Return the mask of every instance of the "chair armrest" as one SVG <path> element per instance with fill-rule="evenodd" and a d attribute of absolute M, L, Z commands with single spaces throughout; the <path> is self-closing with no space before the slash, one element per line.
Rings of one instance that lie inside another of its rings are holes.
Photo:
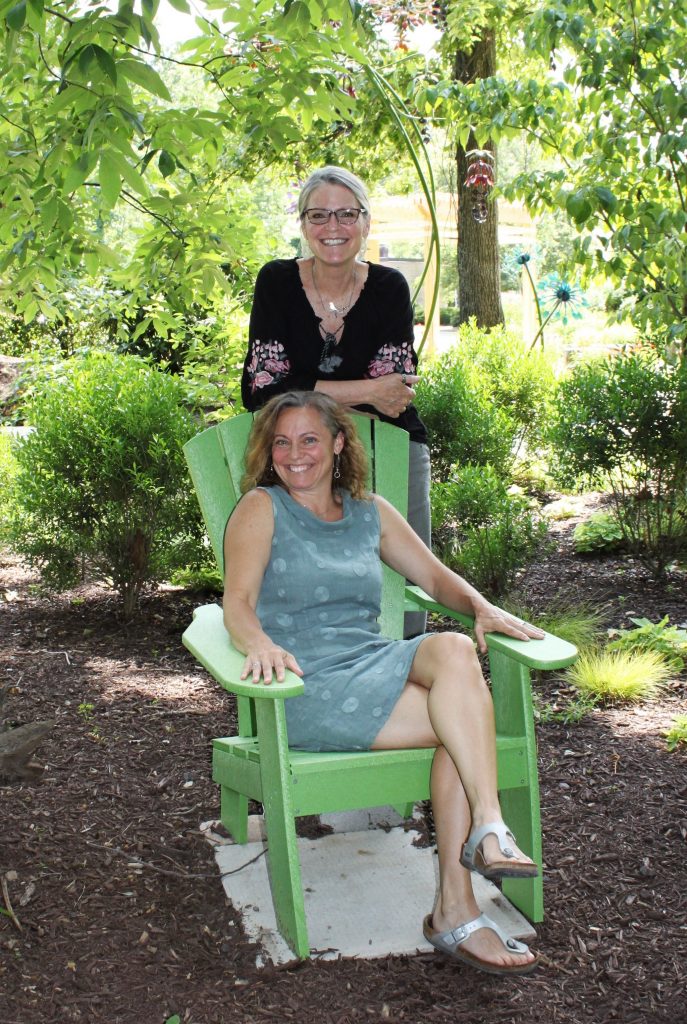
<path fill-rule="evenodd" d="M 489 650 L 498 651 L 519 662 L 533 669 L 550 670 L 566 667 L 576 660 L 578 652 L 574 645 L 547 632 L 542 640 L 521 641 L 498 633 L 487 633 L 486 638 Z M 406 586 L 406 599 L 415 606 L 453 618 L 470 629 L 474 623 L 474 617 L 448 609 L 433 599 L 418 586 Z"/>
<path fill-rule="evenodd" d="M 304 684 L 298 676 L 287 669 L 284 681 L 280 683 L 275 681 L 268 685 L 262 683 L 256 684 L 240 678 L 245 656 L 234 648 L 224 625 L 222 608 L 216 603 L 195 608 L 193 620 L 182 636 L 183 644 L 218 682 L 222 687 L 239 696 L 261 699 L 280 699 L 300 695 L 304 690 Z"/>

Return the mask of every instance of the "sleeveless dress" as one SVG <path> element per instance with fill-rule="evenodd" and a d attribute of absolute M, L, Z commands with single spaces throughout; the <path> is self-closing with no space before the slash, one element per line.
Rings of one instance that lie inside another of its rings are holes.
<path fill-rule="evenodd" d="M 256 611 L 263 627 L 272 640 L 294 654 L 304 674 L 305 695 L 286 700 L 286 714 L 290 747 L 313 751 L 348 751 L 369 749 L 388 718 L 405 685 L 417 649 L 427 633 L 406 641 L 381 637 L 379 624 L 382 578 L 379 513 L 373 500 L 356 500 L 343 490 L 343 519 L 325 523 L 294 500 L 284 488 L 264 488 L 272 499 L 274 518 L 272 554 L 264 576 Z"/>

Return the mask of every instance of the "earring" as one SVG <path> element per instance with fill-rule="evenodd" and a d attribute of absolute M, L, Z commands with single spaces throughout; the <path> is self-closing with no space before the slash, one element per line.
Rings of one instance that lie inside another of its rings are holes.
<path fill-rule="evenodd" d="M 340 468 L 340 454 L 336 453 L 334 461 L 334 470 L 333 475 L 334 479 L 340 479 L 341 475 Z"/>

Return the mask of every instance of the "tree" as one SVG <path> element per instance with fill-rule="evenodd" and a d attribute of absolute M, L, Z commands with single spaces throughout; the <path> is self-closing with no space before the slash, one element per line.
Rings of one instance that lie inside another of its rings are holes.
<path fill-rule="evenodd" d="M 594 0 L 562 0 L 554 5 L 538 6 L 522 25 L 524 46 L 546 59 L 551 69 L 546 76 L 524 77 L 493 76 L 478 83 L 452 86 L 450 110 L 462 131 L 473 130 L 479 140 L 524 132 L 558 157 L 558 167 L 515 177 L 508 195 L 524 199 L 532 211 L 564 209 L 580 232 L 571 256 L 588 276 L 602 272 L 618 288 L 618 319 L 628 316 L 665 354 L 684 355 L 687 342 L 687 30 L 687 9 L 668 0 L 609 0 L 602 6 Z"/>
<path fill-rule="evenodd" d="M 479 148 L 491 152 L 496 165 L 496 145 L 498 134 L 491 135 L 487 129 L 478 137 L 466 112 L 458 116 L 451 99 L 469 89 L 479 90 L 482 84 L 496 74 L 498 49 L 513 33 L 513 25 L 520 16 L 522 4 L 517 0 L 495 3 L 491 0 L 476 0 L 468 9 L 464 3 L 445 1 L 433 5 L 435 18 L 442 31 L 441 50 L 443 65 L 421 79 L 413 100 L 419 110 L 446 126 L 449 139 L 455 147 L 458 234 L 457 259 L 459 286 L 459 322 L 464 323 L 474 318 L 478 326 L 486 328 L 505 323 L 501 299 L 497 201 L 493 199 L 488 203 L 486 220 L 478 224 L 472 216 L 470 191 L 465 185 L 468 163 L 467 152 Z"/>
<path fill-rule="evenodd" d="M 378 50 L 389 51 L 375 36 L 372 14 L 350 0 L 290 0 L 285 5 L 271 0 L 211 0 L 196 37 L 175 57 L 162 54 L 156 28 L 157 0 L 145 2 L 139 15 L 128 0 L 121 0 L 116 11 L 68 0 L 57 8 L 46 8 L 41 0 L 0 0 L 0 30 L 5 52 L 4 98 L 0 111 L 0 263 L 4 292 L 27 323 L 40 314 L 50 319 L 61 313 L 55 301 L 67 274 L 98 277 L 104 271 L 125 321 L 141 334 L 152 328 L 163 337 L 214 294 L 240 296 L 249 290 L 255 266 L 255 222 L 247 215 L 240 187 L 288 156 L 298 172 L 314 152 L 320 160 L 350 154 L 352 132 L 370 141 L 371 164 L 379 167 L 384 144 L 398 125 L 390 114 L 391 94 L 385 87 Z M 170 93 L 165 68 L 191 68 L 204 81 L 204 102 L 174 102 Z M 133 243 L 125 254 L 109 243 L 108 226 L 124 205 L 140 216 Z M 188 11 L 187 0 L 173 0 L 176 8 Z M 355 93 L 366 82 L 365 103 Z"/>
<path fill-rule="evenodd" d="M 498 241 L 498 210 L 496 202 L 489 203 L 487 219 L 478 224 L 472 216 L 470 191 L 465 184 L 468 167 L 467 152 L 478 148 L 476 136 L 471 130 L 465 144 L 459 139 L 456 144 L 458 244 L 457 255 L 459 290 L 459 323 L 466 323 L 473 318 L 479 327 L 488 328 L 505 322 L 501 299 L 499 246 Z M 453 77 L 456 82 L 466 84 L 492 76 L 496 69 L 496 44 L 494 30 L 486 28 L 469 50 L 458 49 L 454 54 Z M 492 153 L 496 164 L 495 145 L 487 138 L 482 148 Z"/>

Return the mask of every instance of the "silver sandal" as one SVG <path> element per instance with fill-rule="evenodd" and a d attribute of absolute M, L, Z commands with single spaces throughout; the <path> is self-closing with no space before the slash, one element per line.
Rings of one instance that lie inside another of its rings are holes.
<path fill-rule="evenodd" d="M 476 918 L 444 933 L 440 933 L 433 928 L 431 914 L 425 918 L 423 924 L 423 933 L 428 942 L 439 951 L 452 958 L 458 960 L 486 973 L 498 975 L 523 975 L 534 972 L 540 959 L 535 955 L 535 960 L 509 965 L 500 965 L 481 959 L 460 947 L 467 938 L 477 930 L 487 928 L 495 932 L 508 952 L 523 956 L 530 952 L 528 945 L 509 936 L 491 919 L 485 913 Z"/>
<path fill-rule="evenodd" d="M 516 846 L 515 836 L 502 821 L 488 824 L 473 830 L 464 844 L 460 859 L 461 865 L 471 871 L 475 871 L 491 881 L 503 878 L 533 878 L 538 876 L 539 870 L 536 864 L 519 861 L 515 852 L 511 845 Z M 501 861 L 486 862 L 481 849 L 484 838 L 493 833 L 497 838 L 502 855 L 505 859 Z"/>

